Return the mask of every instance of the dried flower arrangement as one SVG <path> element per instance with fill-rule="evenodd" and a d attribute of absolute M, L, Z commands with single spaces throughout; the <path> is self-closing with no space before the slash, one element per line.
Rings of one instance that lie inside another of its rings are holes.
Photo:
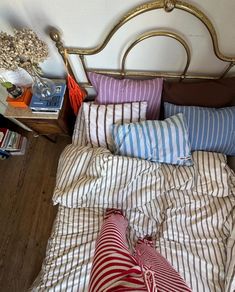
<path fill-rule="evenodd" d="M 42 62 L 49 56 L 48 45 L 40 39 L 34 31 L 30 29 L 25 28 L 20 30 L 14 30 L 13 35 L 9 34 L 5 32 L 0 32 L 0 69 L 11 70 L 16 70 L 22 68 L 26 70 L 33 78 L 32 89 L 32 93 L 36 95 L 36 94 L 41 98 L 48 99 L 52 97 L 55 92 L 56 88 L 54 82 L 41 76 L 42 73 L 38 64 Z M 10 82 L 6 81 L 0 79 L 0 84 L 10 93 L 13 98 L 18 98 L 23 92 L 20 87 L 15 85 Z"/>
<path fill-rule="evenodd" d="M 46 43 L 39 39 L 37 35 L 34 31 L 30 29 L 25 28 L 20 30 L 15 30 L 13 35 L 0 31 L 0 44 L 1 42 L 0 51 L 0 68 L 7 70 L 15 70 L 21 68 L 19 67 L 26 69 L 29 73 L 33 74 L 33 67 L 38 67 L 39 63 L 44 61 L 48 56 L 48 47 Z"/>

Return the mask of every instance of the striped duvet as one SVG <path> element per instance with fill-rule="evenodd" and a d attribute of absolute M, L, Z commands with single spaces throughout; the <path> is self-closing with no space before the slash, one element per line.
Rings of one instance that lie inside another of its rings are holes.
<path fill-rule="evenodd" d="M 148 234 L 152 234 L 155 240 L 156 248 L 167 258 L 186 281 L 193 291 L 234 291 L 235 287 L 234 271 L 235 267 L 235 180 L 234 173 L 227 167 L 225 156 L 220 154 L 205 152 L 193 152 L 194 166 L 189 167 L 154 164 L 150 162 L 143 160 L 112 155 L 108 150 L 101 148 L 80 147 L 75 145 L 69 145 L 61 156 L 58 168 L 57 182 L 53 198 L 55 204 L 59 203 L 59 209 L 48 244 L 46 256 L 41 271 L 32 288 L 33 291 L 87 291 L 89 277 L 95 246 L 95 241 L 99 232 L 103 219 L 105 208 L 116 207 L 124 209 L 129 222 L 129 245 L 131 250 L 138 237 Z"/>

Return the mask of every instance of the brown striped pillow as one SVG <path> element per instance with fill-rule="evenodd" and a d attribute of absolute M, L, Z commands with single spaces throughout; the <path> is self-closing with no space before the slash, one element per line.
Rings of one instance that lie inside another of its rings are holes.
<path fill-rule="evenodd" d="M 85 119 L 85 123 L 87 138 L 88 142 L 94 147 L 103 147 L 107 148 L 111 151 L 113 151 L 112 125 L 118 123 L 127 123 L 140 121 L 146 119 L 147 102 L 139 102 L 116 104 L 100 105 L 88 102 L 83 104 L 83 110 Z"/>

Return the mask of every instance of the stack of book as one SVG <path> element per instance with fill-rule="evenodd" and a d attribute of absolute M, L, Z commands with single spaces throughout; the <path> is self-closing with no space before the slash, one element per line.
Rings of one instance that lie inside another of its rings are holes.
<path fill-rule="evenodd" d="M 61 109 L 63 104 L 64 96 L 66 89 L 66 81 L 61 80 L 59 81 L 55 81 L 56 85 L 56 91 L 54 95 L 48 100 L 44 100 L 37 96 L 33 95 L 32 96 L 31 101 L 29 106 L 33 113 L 55 113 L 55 114 L 59 113 L 60 109 Z"/>
<path fill-rule="evenodd" d="M 10 130 L 6 128 L 0 128 L 0 153 L 3 157 L 5 153 L 6 158 L 7 157 L 10 155 L 23 155 L 25 152 L 27 142 L 27 138 L 16 132 Z"/>

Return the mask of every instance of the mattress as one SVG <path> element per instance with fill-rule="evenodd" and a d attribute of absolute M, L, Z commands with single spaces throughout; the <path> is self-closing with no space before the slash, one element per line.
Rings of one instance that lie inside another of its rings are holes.
<path fill-rule="evenodd" d="M 235 233 L 234 229 L 235 217 L 235 177 L 233 172 L 227 165 L 225 156 L 221 154 L 197 151 L 193 153 L 194 166 L 189 167 L 154 164 L 140 159 L 114 156 L 105 148 L 92 148 L 74 143 L 66 147 L 61 157 L 58 168 L 56 188 L 53 197 L 54 204 L 59 204 L 58 212 L 48 244 L 45 259 L 43 263 L 41 272 L 32 287 L 31 291 L 87 291 L 88 284 L 95 246 L 95 242 L 102 224 L 106 208 L 122 208 L 129 223 L 128 233 L 129 247 L 133 251 L 137 239 L 147 234 L 152 234 L 156 249 L 165 256 L 186 281 L 193 291 L 234 291 L 235 287 L 234 271 L 235 267 Z"/>

